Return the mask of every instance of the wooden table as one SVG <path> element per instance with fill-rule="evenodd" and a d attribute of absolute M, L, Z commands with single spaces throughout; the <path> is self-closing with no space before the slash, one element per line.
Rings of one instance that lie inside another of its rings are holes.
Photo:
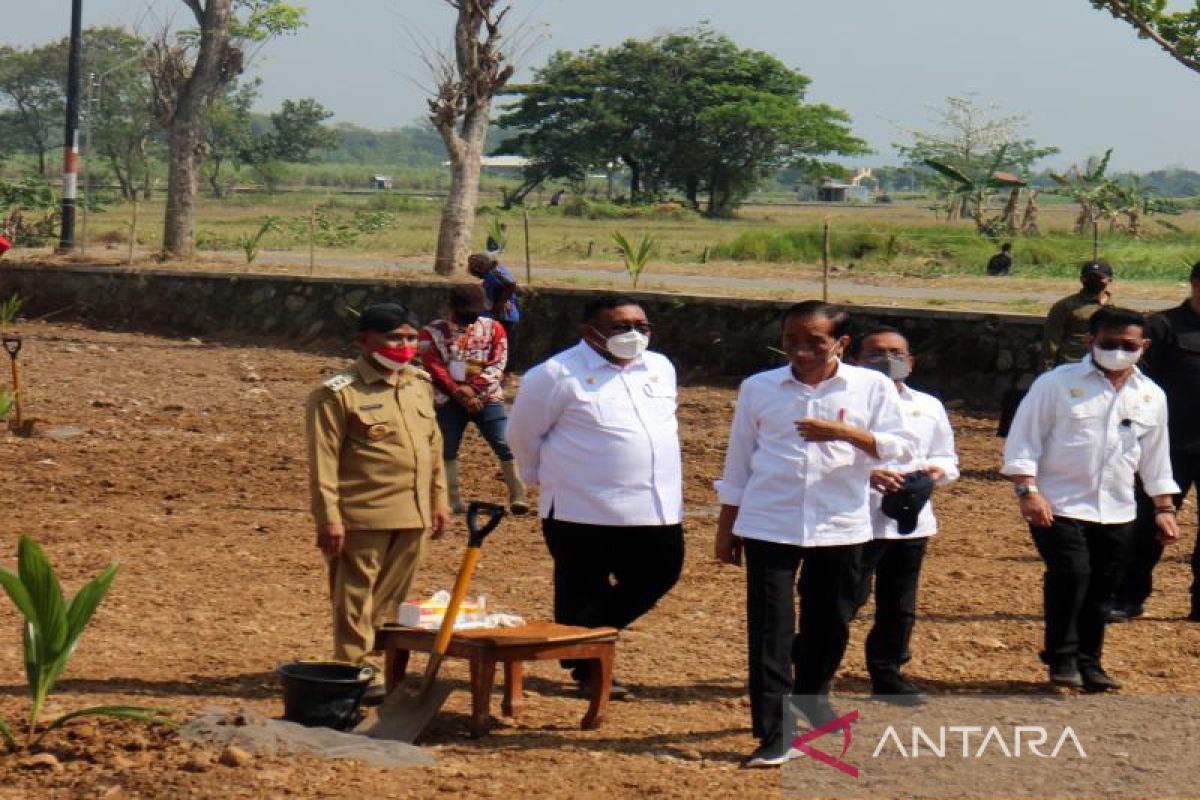
<path fill-rule="evenodd" d="M 478 737 L 485 733 L 489 722 L 491 692 L 494 684 L 496 664 L 503 664 L 505 679 L 502 713 L 511 718 L 518 718 L 523 710 L 522 682 L 524 661 L 560 659 L 589 660 L 595 664 L 592 674 L 590 704 L 580 726 L 587 731 L 601 726 L 608 703 L 618 631 L 613 628 L 586 628 L 567 626 L 549 622 L 533 622 L 522 627 L 467 630 L 454 633 L 446 654 L 469 661 L 472 699 L 471 736 Z M 411 652 L 432 652 L 436 631 L 385 624 L 376 631 L 376 648 L 384 651 L 386 685 L 389 692 L 404 679 Z"/>

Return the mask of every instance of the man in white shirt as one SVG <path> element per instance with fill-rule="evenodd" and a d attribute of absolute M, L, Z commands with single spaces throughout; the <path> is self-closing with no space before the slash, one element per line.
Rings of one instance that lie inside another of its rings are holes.
<path fill-rule="evenodd" d="M 859 339 L 854 363 L 880 372 L 895 382 L 908 426 L 916 437 L 916 452 L 911 460 L 883 465 L 871 473 L 871 511 L 874 539 L 865 547 L 859 607 L 869 598 L 873 576 L 876 601 L 874 622 L 865 644 L 866 662 L 875 696 L 899 705 L 918 705 L 925 701 L 919 689 L 901 674 L 901 666 L 911 660 L 909 645 L 915 621 L 919 576 L 929 540 L 937 531 L 937 523 L 926 490 L 958 480 L 959 471 L 953 431 L 943 405 L 935 396 L 912 389 L 905 383 L 915 364 L 906 338 L 897 329 L 884 327 L 872 330 Z"/>
<path fill-rule="evenodd" d="M 555 621 L 571 625 L 624 628 L 650 610 L 677 582 L 683 562 L 681 454 L 676 416 L 676 374 L 667 357 L 646 350 L 652 329 L 644 311 L 631 297 L 603 296 L 585 307 L 580 343 L 526 372 L 509 419 L 507 436 L 526 484 L 540 485 L 540 512 L 546 544 L 554 561 Z M 584 689 L 591 679 L 585 664 L 565 662 Z M 613 680 L 613 697 L 625 696 L 624 686 Z"/>
<path fill-rule="evenodd" d="M 815 728 L 836 718 L 826 697 L 845 650 L 856 605 L 863 545 L 873 538 L 868 496 L 871 470 L 881 464 L 911 460 L 914 448 L 894 384 L 878 372 L 842 363 L 840 357 L 849 344 L 849 316 L 843 310 L 816 300 L 794 305 L 784 314 L 782 344 L 790 365 L 751 376 L 741 386 L 730 435 L 723 478 L 716 485 L 722 503 L 715 543 L 716 559 L 734 565 L 746 560 L 752 730 L 761 743 L 745 764 L 750 767 L 776 767 L 797 755 L 783 736 L 783 704 L 788 693 L 799 695 L 800 709 Z M 799 636 L 796 632 L 795 595 L 800 599 Z"/>
<path fill-rule="evenodd" d="M 1147 494 L 1153 498 L 1160 538 L 1165 544 L 1179 538 L 1172 496 L 1178 492 L 1169 461 L 1166 399 L 1161 389 L 1135 366 L 1148 344 L 1145 318 L 1137 312 L 1105 306 L 1089 320 L 1088 353 L 1081 362 L 1065 364 L 1037 378 L 1017 413 L 1005 447 L 1003 473 L 1013 478 L 1022 513 L 1046 567 L 1044 579 L 1045 632 L 1042 656 L 1052 684 L 1105 693 L 1121 686 L 1104 671 L 1101 662 L 1106 616 L 1128 555 L 1136 514 L 1135 475 L 1140 478 Z"/>

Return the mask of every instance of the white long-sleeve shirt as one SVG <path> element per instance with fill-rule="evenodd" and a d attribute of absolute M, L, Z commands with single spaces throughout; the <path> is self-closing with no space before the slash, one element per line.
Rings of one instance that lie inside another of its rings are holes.
<path fill-rule="evenodd" d="M 1134 520 L 1136 513 L 1133 479 L 1137 473 L 1150 497 L 1179 493 L 1170 465 L 1165 394 L 1136 368 L 1119 392 L 1088 356 L 1078 363 L 1065 364 L 1038 377 L 1019 406 L 1004 449 L 1003 475 L 1035 477 L 1041 494 L 1049 501 L 1055 515 L 1088 522 L 1116 525 Z"/>
<path fill-rule="evenodd" d="M 723 478 L 715 484 L 722 504 L 740 507 L 733 532 L 741 537 L 807 547 L 856 544 L 868 541 L 873 537 L 869 506 L 869 473 L 883 462 L 906 462 L 913 457 L 915 439 L 907 427 L 895 384 L 879 372 L 839 363 L 835 375 L 813 387 L 796 380 L 789 366 L 753 375 L 741 384 L 730 435 Z M 874 459 L 847 442 L 808 442 L 799 435 L 794 422 L 808 417 L 839 420 L 874 433 L 879 459 Z"/>
<path fill-rule="evenodd" d="M 576 523 L 617 526 L 669 525 L 682 522 L 682 481 L 681 454 L 676 415 L 677 388 L 674 365 L 662 354 L 647 352 L 626 367 L 614 365 L 583 341 L 576 346 L 556 355 L 526 373 L 508 420 L 507 437 L 525 482 L 540 485 L 539 515 Z"/>
<path fill-rule="evenodd" d="M 951 483 L 959 478 L 959 468 L 953 431 L 943 404 L 935 397 L 904 385 L 898 390 L 906 421 L 916 440 L 914 457 L 906 462 L 887 463 L 874 468 L 908 473 L 934 466 L 939 468 L 946 474 L 936 483 L 940 486 Z M 871 513 L 875 539 L 909 539 L 933 536 L 938 531 L 932 500 L 925 505 L 919 514 L 915 530 L 909 534 L 899 534 L 897 521 L 882 512 L 882 493 L 871 492 Z"/>

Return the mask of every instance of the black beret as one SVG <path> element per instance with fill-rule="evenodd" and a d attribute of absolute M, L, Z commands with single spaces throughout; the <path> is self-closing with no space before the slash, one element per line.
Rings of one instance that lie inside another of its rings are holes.
<path fill-rule="evenodd" d="M 416 315 L 405 306 L 397 303 L 381 303 L 370 306 L 363 311 L 358 319 L 357 330 L 361 332 L 372 332 L 387 333 L 405 325 L 419 330 L 420 323 Z"/>

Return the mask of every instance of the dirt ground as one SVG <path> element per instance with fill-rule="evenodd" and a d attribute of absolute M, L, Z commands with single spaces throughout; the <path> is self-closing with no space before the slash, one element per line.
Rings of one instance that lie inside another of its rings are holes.
<path fill-rule="evenodd" d="M 98 703 L 127 702 L 162 706 L 178 721 L 204 709 L 248 706 L 274 716 L 282 711 L 273 669 L 287 659 L 325 656 L 330 642 L 323 570 L 308 520 L 300 408 L 309 387 L 347 362 L 336 357 L 264 347 L 176 340 L 57 324 L 23 324 L 27 414 L 87 431 L 69 440 L 0 438 L 0 562 L 12 567 L 17 535 L 28 532 L 44 544 L 72 593 L 112 559 L 122 564 L 115 584 L 52 699 L 51 714 Z M 577 730 L 586 703 L 570 694 L 558 666 L 540 662 L 527 669 L 527 711 L 519 722 L 499 720 L 490 736 L 476 742 L 466 738 L 466 691 L 457 691 L 427 738 L 439 761 L 431 770 L 382 771 L 352 763 L 270 758 L 231 768 L 217 763 L 214 754 L 182 745 L 171 732 L 126 723 L 82 723 L 47 741 L 59 765 L 39 767 L 18 756 L 0 756 L 0 797 L 303 797 L 558 796 L 661 797 L 776 796 L 782 791 L 779 773 L 741 771 L 737 760 L 752 747 L 745 690 L 743 579 L 738 569 L 715 565 L 710 554 L 716 499 L 710 483 L 719 475 L 733 392 L 689 387 L 681 395 L 689 549 L 684 577 L 658 608 L 623 634 L 618 651 L 618 673 L 633 689 L 635 700 L 612 704 L 606 724 L 593 733 Z M 932 692 L 1041 692 L 1044 675 L 1035 656 L 1040 638 L 1040 563 L 996 469 L 1000 450 L 991 418 L 955 414 L 964 479 L 936 497 L 942 533 L 933 543 L 926 567 L 910 674 Z M 1195 540 L 1195 509 L 1189 501 L 1183 543 L 1165 558 L 1145 620 L 1111 629 L 1106 664 L 1130 694 L 1200 692 L 1200 625 L 1186 623 L 1187 555 Z M 543 619 L 551 610 L 550 562 L 534 518 L 508 520 L 488 543 L 474 584 L 492 606 Z M 27 711 L 15 609 L 0 601 L 0 713 L 11 720 Z M 499 500 L 501 486 L 489 453 L 472 431 L 462 458 L 468 496 Z M 416 584 L 421 592 L 449 586 L 462 551 L 461 521 L 452 537 L 433 545 Z M 862 643 L 867 625 L 858 621 L 836 690 L 865 691 Z M 464 682 L 464 665 L 451 661 L 447 675 Z"/>

